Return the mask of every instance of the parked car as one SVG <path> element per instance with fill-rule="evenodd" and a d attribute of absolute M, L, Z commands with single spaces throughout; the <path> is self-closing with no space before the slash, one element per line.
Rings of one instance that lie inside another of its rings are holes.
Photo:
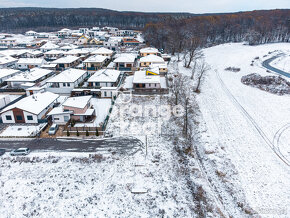
<path fill-rule="evenodd" d="M 17 148 L 19 149 L 12 150 L 10 153 L 11 156 L 26 155 L 28 155 L 30 153 L 30 149 L 28 148 Z"/>
<path fill-rule="evenodd" d="M 58 125 L 57 124 L 53 124 L 50 128 L 48 132 L 49 135 L 53 135 L 57 132 L 58 128 Z"/>
<path fill-rule="evenodd" d="M 109 132 L 105 132 L 104 134 L 104 138 L 109 138 L 113 137 L 113 134 Z"/>
<path fill-rule="evenodd" d="M 0 149 L 0 155 L 1 157 L 4 153 L 5 155 L 6 150 L 5 152 L 5 149 Z"/>

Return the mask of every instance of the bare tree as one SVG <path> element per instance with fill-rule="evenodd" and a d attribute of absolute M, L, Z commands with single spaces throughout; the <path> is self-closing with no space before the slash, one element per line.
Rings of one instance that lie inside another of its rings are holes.
<path fill-rule="evenodd" d="M 183 75 L 178 72 L 176 72 L 178 73 L 174 75 L 172 79 L 172 82 L 171 87 L 174 98 L 174 104 L 177 105 L 179 101 L 181 96 L 182 96 L 182 91 L 184 87 L 185 83 L 185 79 Z"/>
<path fill-rule="evenodd" d="M 184 50 L 184 54 L 183 58 L 184 62 L 184 67 L 189 68 L 193 60 L 195 60 L 201 58 L 203 55 L 200 49 L 201 45 L 201 40 L 197 37 L 192 37 L 186 41 L 186 45 Z"/>
<path fill-rule="evenodd" d="M 196 76 L 197 84 L 194 91 L 197 92 L 199 92 L 199 89 L 202 77 L 203 77 L 204 73 L 208 71 L 209 69 L 210 71 L 210 67 L 204 60 L 204 59 L 200 61 L 197 67 L 196 74 L 197 72 Z"/>

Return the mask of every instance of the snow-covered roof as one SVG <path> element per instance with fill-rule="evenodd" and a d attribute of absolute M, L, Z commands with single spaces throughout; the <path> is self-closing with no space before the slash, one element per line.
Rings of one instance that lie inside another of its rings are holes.
<path fill-rule="evenodd" d="M 11 69 L 0 69 L 0 78 L 2 78 L 8 76 L 13 75 L 22 71 Z"/>
<path fill-rule="evenodd" d="M 159 52 L 158 49 L 152 47 L 148 47 L 146 48 L 140 49 L 140 53 L 158 53 Z"/>
<path fill-rule="evenodd" d="M 36 34 L 37 32 L 30 30 L 31 31 L 27 31 L 26 34 Z"/>
<path fill-rule="evenodd" d="M 164 59 L 163 58 L 156 55 L 150 55 L 140 58 L 140 62 L 151 62 L 160 63 L 164 63 Z"/>
<path fill-rule="evenodd" d="M 2 113 L 8 111 L 14 108 L 18 108 L 20 109 L 31 113 L 37 115 L 39 114 L 45 109 L 59 97 L 59 95 L 49 92 L 46 92 L 42 93 L 37 93 L 24 98 L 13 104 L 7 107 L 0 112 Z"/>
<path fill-rule="evenodd" d="M 76 49 L 78 48 L 78 46 L 71 44 L 63 46 L 59 49 L 63 50 L 67 50 Z"/>
<path fill-rule="evenodd" d="M 86 71 L 77 69 L 76 69 L 71 68 L 64 71 L 47 81 L 47 83 L 64 82 L 68 82 L 72 83 L 76 81 L 85 74 L 86 74 Z"/>
<path fill-rule="evenodd" d="M 53 54 L 51 55 L 56 54 L 62 54 L 65 52 L 61 50 L 52 50 L 48 51 L 43 54 L 48 55 Z"/>
<path fill-rule="evenodd" d="M 95 55 L 90 57 L 84 61 L 82 62 L 87 63 L 101 63 L 105 61 L 107 58 L 108 60 L 108 57 L 100 55 Z"/>
<path fill-rule="evenodd" d="M 18 60 L 10 56 L 3 56 L 1 57 L 0 55 L 0 65 L 3 65 L 8 63 L 12 63 L 17 61 Z"/>
<path fill-rule="evenodd" d="M 60 107 L 56 107 L 51 110 L 47 115 L 48 116 L 54 115 L 65 114 L 71 114 L 74 112 L 72 111 L 64 111 L 62 106 L 58 106 Z"/>
<path fill-rule="evenodd" d="M 63 104 L 63 106 L 79 108 L 83 108 L 87 105 L 90 100 L 91 100 L 92 96 L 81 96 L 77 97 L 69 97 Z"/>
<path fill-rule="evenodd" d="M 67 64 L 72 63 L 79 59 L 79 57 L 69 55 L 69 56 L 62 57 L 52 62 L 52 63 L 57 64 Z"/>
<path fill-rule="evenodd" d="M 88 82 L 116 82 L 118 79 L 120 75 L 120 71 L 116 70 L 108 69 L 103 69 L 95 72 L 88 80 Z"/>
<path fill-rule="evenodd" d="M 29 64 L 36 65 L 40 65 L 44 62 L 46 61 L 42 58 L 21 58 L 18 60 L 18 64 Z"/>
<path fill-rule="evenodd" d="M 89 54 L 91 52 L 90 49 L 73 49 L 68 51 L 64 54 L 69 55 L 76 55 L 81 54 L 79 55 L 84 54 Z"/>
<path fill-rule="evenodd" d="M 41 49 L 55 49 L 59 48 L 59 46 L 55 44 L 51 43 L 53 42 L 48 41 L 47 43 L 42 46 L 41 45 Z"/>
<path fill-rule="evenodd" d="M 92 52 L 91 54 L 101 54 L 99 55 L 104 54 L 111 54 L 109 55 L 113 54 L 113 51 L 109 49 L 102 47 L 100 48 L 99 48 Z"/>
<path fill-rule="evenodd" d="M 136 58 L 133 54 L 122 54 L 114 60 L 114 63 L 134 63 Z"/>
<path fill-rule="evenodd" d="M 9 81 L 14 82 L 18 81 L 23 82 L 33 82 L 53 72 L 50 70 L 39 68 L 33 68 L 32 70 L 20 73 L 6 80 Z"/>
<path fill-rule="evenodd" d="M 136 71 L 134 75 L 133 83 L 160 83 L 160 77 L 161 76 L 157 75 L 152 76 L 146 75 L 146 71 Z"/>

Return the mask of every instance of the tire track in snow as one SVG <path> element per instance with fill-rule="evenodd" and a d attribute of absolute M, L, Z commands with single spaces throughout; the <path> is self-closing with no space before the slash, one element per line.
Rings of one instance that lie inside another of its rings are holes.
<path fill-rule="evenodd" d="M 245 109 L 237 100 L 226 86 L 222 79 L 221 78 L 218 71 L 216 70 L 215 70 L 217 78 L 220 83 L 222 88 L 227 95 L 230 99 L 233 104 L 242 112 L 243 116 L 249 120 L 253 125 L 255 129 L 256 129 L 258 133 L 263 139 L 269 147 L 270 147 L 280 160 L 288 166 L 290 166 L 290 162 L 287 159 L 276 147 L 269 139 L 256 122 L 249 114 Z"/>

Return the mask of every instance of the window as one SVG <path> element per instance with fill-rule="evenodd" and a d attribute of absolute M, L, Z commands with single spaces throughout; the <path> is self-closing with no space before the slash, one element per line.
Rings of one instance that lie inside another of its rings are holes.
<path fill-rule="evenodd" d="M 105 90 L 104 94 L 105 98 L 107 96 L 107 92 Z"/>
<path fill-rule="evenodd" d="M 63 83 L 63 87 L 66 87 L 66 83 Z"/>
<path fill-rule="evenodd" d="M 33 116 L 29 115 L 27 116 L 27 120 L 33 120 Z"/>
<path fill-rule="evenodd" d="M 70 83 L 67 83 L 67 86 L 70 87 Z"/>
<path fill-rule="evenodd" d="M 149 87 L 151 87 L 151 84 L 149 84 Z"/>
<path fill-rule="evenodd" d="M 64 116 L 64 121 L 67 122 L 69 121 L 69 116 Z"/>
<path fill-rule="evenodd" d="M 155 87 L 157 87 L 157 84 L 155 82 Z"/>
<path fill-rule="evenodd" d="M 8 115 L 6 115 L 6 120 L 12 120 L 12 116 Z"/>
<path fill-rule="evenodd" d="M 60 119 L 56 117 L 55 116 L 54 121 L 58 121 Z"/>
<path fill-rule="evenodd" d="M 21 121 L 23 119 L 21 115 L 17 115 L 16 118 L 16 120 Z"/>

